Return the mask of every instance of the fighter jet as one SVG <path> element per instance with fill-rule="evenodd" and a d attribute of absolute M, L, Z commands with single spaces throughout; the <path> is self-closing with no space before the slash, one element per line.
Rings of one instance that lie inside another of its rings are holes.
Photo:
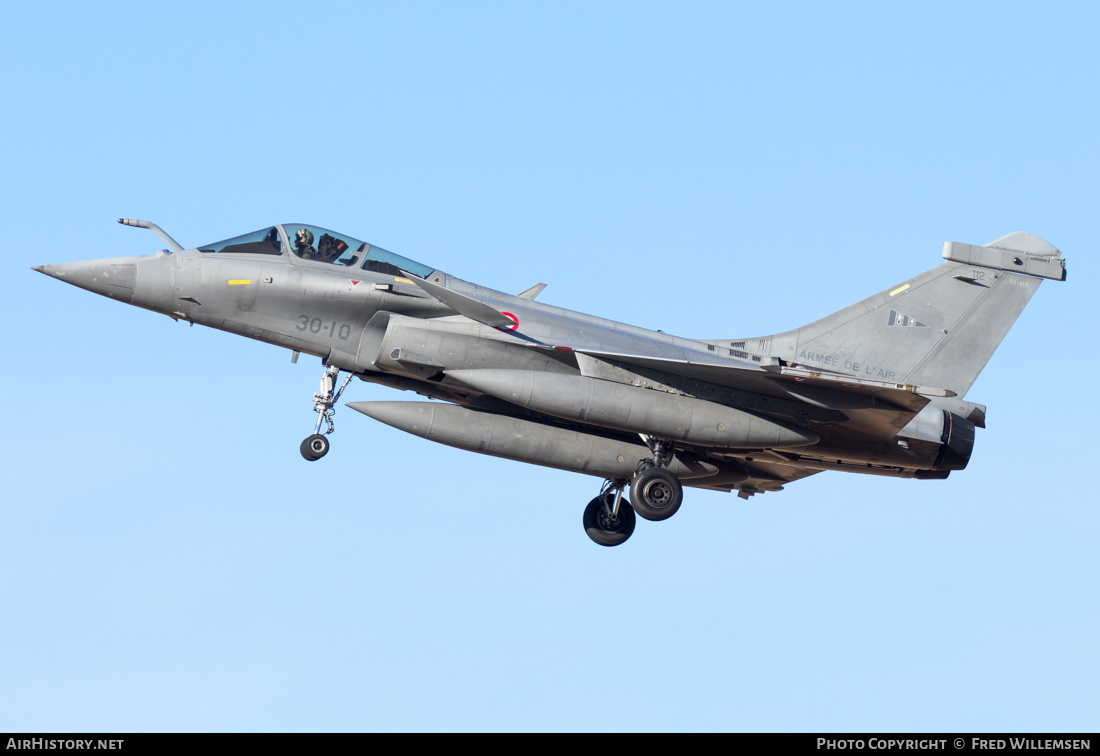
<path fill-rule="evenodd" d="M 154 255 L 61 263 L 33 269 L 81 288 L 183 321 L 237 334 L 321 359 L 324 371 L 314 402 L 315 430 L 299 447 L 304 459 L 317 462 L 329 451 L 336 404 L 353 377 L 436 400 L 353 402 L 346 405 L 375 420 L 423 438 L 470 451 L 594 476 L 604 481 L 583 512 L 583 527 L 596 544 L 615 547 L 630 538 L 638 517 L 663 521 L 680 509 L 684 486 L 737 493 L 741 498 L 780 491 L 786 484 L 826 470 L 920 479 L 942 479 L 966 467 L 987 408 L 964 397 L 1043 279 L 1065 281 L 1065 260 L 1054 246 L 1031 233 L 1015 232 L 983 246 L 946 242 L 940 265 L 802 328 L 761 337 L 701 339 L 672 336 L 540 303 L 541 282 L 516 296 L 474 284 L 345 234 L 306 224 L 283 224 L 187 250 L 154 223 L 122 218 L 118 223 L 152 230 L 168 245 Z"/>

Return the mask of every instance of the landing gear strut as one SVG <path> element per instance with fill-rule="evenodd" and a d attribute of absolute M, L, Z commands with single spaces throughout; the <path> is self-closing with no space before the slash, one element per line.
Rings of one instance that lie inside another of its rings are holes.
<path fill-rule="evenodd" d="M 674 449 L 671 442 L 643 435 L 643 439 L 653 454 L 653 458 L 641 460 L 630 483 L 630 504 L 624 500 L 623 492 L 627 485 L 626 478 L 606 480 L 598 496 L 590 501 L 584 512 L 583 523 L 587 534 L 595 543 L 605 546 L 616 546 L 626 541 L 635 529 L 637 515 L 652 521 L 665 520 L 674 515 L 682 503 L 683 487 L 678 478 L 666 468 L 673 458 Z"/>
<path fill-rule="evenodd" d="M 350 372 L 338 390 L 333 395 L 333 390 L 341 372 L 339 368 L 330 366 L 323 375 L 320 382 L 320 392 L 314 394 L 313 398 L 315 406 L 314 411 L 318 413 L 314 434 L 305 439 L 300 446 L 300 452 L 307 461 L 315 461 L 326 455 L 331 447 L 327 435 L 334 432 L 334 424 L 335 404 L 350 381 L 354 374 Z M 327 428 L 325 433 L 321 434 L 322 424 L 327 422 Z"/>
<path fill-rule="evenodd" d="M 650 459 L 642 460 L 639 464 L 639 468 L 630 484 L 630 498 L 634 509 L 638 515 L 648 520 L 657 521 L 668 519 L 677 512 L 682 502 L 684 488 L 677 478 L 665 468 L 672 459 L 672 445 L 667 441 L 659 440 L 642 436 L 655 455 Z"/>
<path fill-rule="evenodd" d="M 605 546 L 616 546 L 626 541 L 633 532 L 636 524 L 635 514 L 630 504 L 623 500 L 622 492 L 626 480 L 607 480 L 597 497 L 591 500 L 585 509 L 583 517 L 583 524 L 587 534 L 595 543 Z"/>

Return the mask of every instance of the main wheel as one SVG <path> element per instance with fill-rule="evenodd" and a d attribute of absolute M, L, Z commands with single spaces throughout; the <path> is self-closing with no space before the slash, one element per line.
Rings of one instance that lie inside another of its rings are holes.
<path fill-rule="evenodd" d="M 303 457 L 309 461 L 316 461 L 327 454 L 331 445 L 325 435 L 315 434 L 304 440 L 300 446 L 300 451 Z"/>
<path fill-rule="evenodd" d="M 674 515 L 682 503 L 683 491 L 682 485 L 674 475 L 664 468 L 651 467 L 636 475 L 630 485 L 630 498 L 634 509 L 640 517 L 653 521 L 659 521 L 667 519 Z"/>
<path fill-rule="evenodd" d="M 606 504 L 602 497 L 595 497 L 584 509 L 583 524 L 587 534 L 595 543 L 605 546 L 616 546 L 626 541 L 634 531 L 636 520 L 634 510 L 625 500 L 620 502 L 618 514 L 612 516 L 613 498 L 609 499 Z"/>

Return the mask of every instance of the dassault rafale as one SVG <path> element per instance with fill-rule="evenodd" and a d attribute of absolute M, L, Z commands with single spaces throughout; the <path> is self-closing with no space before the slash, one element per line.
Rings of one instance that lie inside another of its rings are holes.
<path fill-rule="evenodd" d="M 783 485 L 825 470 L 921 479 L 941 479 L 966 467 L 987 408 L 963 397 L 1044 279 L 1065 281 L 1065 261 L 1051 244 L 1031 233 L 1015 232 L 983 246 L 946 242 L 940 265 L 802 328 L 763 337 L 702 339 L 672 336 L 541 303 L 542 282 L 515 296 L 474 284 L 344 234 L 305 224 L 284 224 L 187 250 L 154 223 L 123 218 L 119 223 L 152 230 L 168 245 L 154 255 L 90 260 L 40 266 L 33 269 L 98 294 L 162 314 L 257 340 L 320 358 L 325 369 L 314 400 L 315 430 L 299 447 L 304 459 L 316 462 L 329 451 L 336 404 L 353 377 L 438 400 L 351 402 L 346 405 L 370 418 L 429 440 L 483 454 L 595 476 L 603 485 L 584 510 L 582 523 L 593 542 L 615 546 L 630 538 L 638 515 L 653 522 L 670 518 L 681 506 L 684 486 L 736 493 L 742 498 L 783 490 Z"/>

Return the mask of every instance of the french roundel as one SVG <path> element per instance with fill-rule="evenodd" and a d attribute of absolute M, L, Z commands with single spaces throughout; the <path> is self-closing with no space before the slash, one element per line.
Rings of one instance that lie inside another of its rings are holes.
<path fill-rule="evenodd" d="M 519 322 L 517 316 L 509 312 L 502 312 L 500 313 L 512 321 L 513 321 L 513 325 L 509 327 L 507 326 L 497 326 L 496 329 L 503 331 L 513 331 L 517 330 Z"/>

